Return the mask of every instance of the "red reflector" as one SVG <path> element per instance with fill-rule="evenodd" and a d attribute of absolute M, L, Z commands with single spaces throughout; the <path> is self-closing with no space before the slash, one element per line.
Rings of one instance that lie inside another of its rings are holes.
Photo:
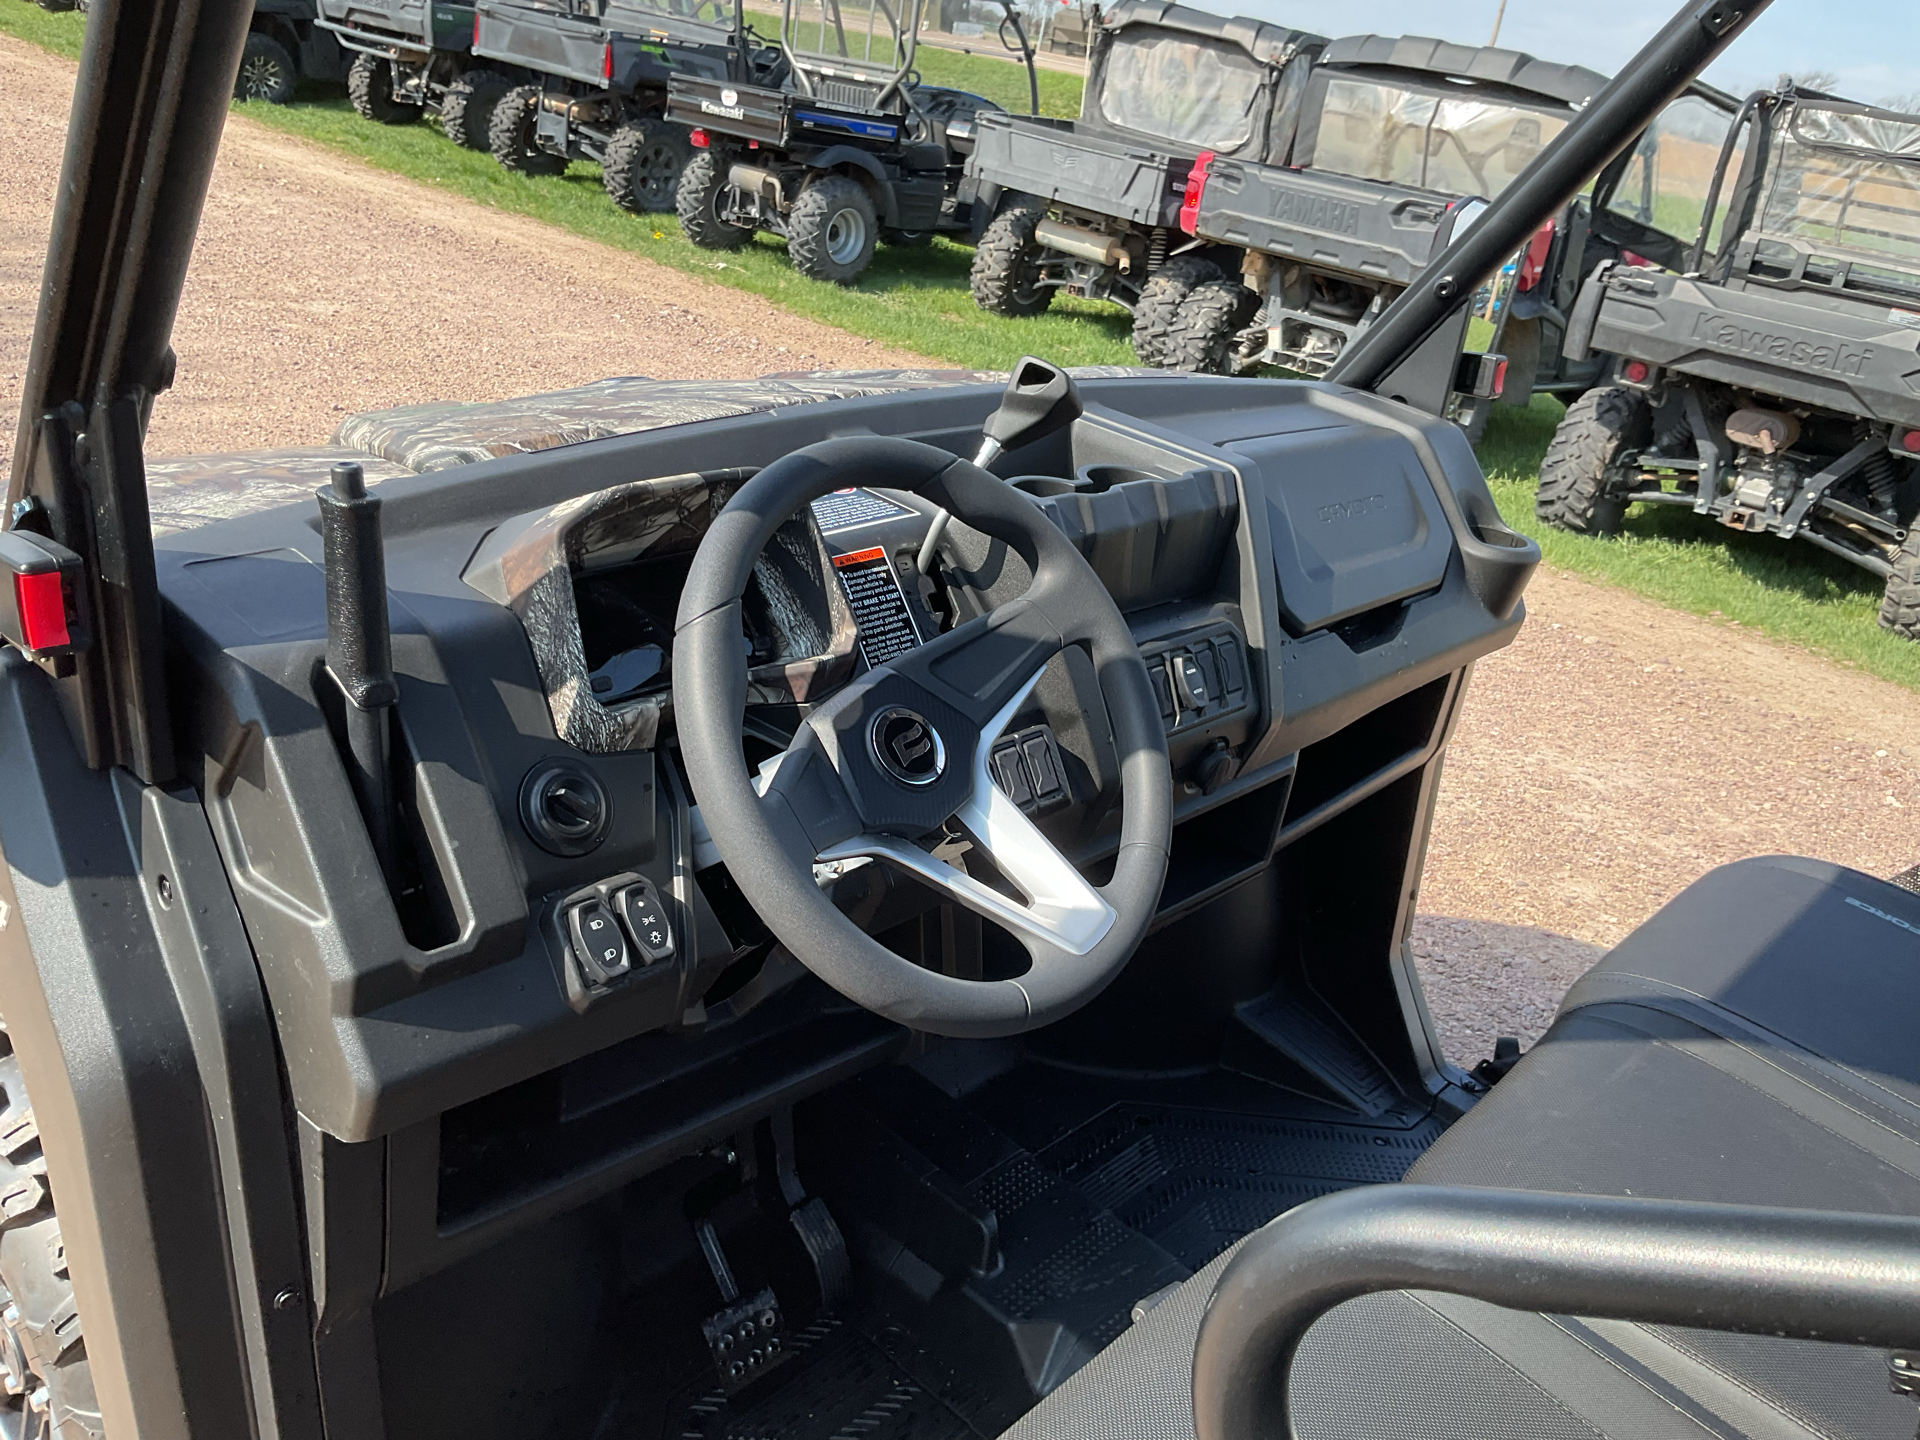
<path fill-rule="evenodd" d="M 603 57 L 603 78 L 606 82 L 611 83 L 614 75 L 614 59 L 612 42 L 608 42 L 604 48 Z"/>
<path fill-rule="evenodd" d="M 480 35 L 480 17 L 476 9 L 473 27 L 473 32 L 470 44 L 477 51 Z"/>
<path fill-rule="evenodd" d="M 1191 235 L 1197 233 L 1197 215 L 1215 152 L 1201 151 L 1192 164 L 1185 185 L 1182 204 L 1179 211 L 1178 224 L 1182 231 Z"/>
<path fill-rule="evenodd" d="M 1920 430 L 1908 430 L 1902 437 L 1901 443 L 1903 449 L 1909 453 L 1920 453 Z"/>
<path fill-rule="evenodd" d="M 60 574 L 54 570 L 34 574 L 14 575 L 15 600 L 25 646 L 30 650 L 41 651 L 68 646 L 71 642 L 66 616 L 65 596 Z"/>
<path fill-rule="evenodd" d="M 689 133 L 689 142 L 694 148 L 705 149 L 709 147 L 710 141 L 707 132 L 700 128 L 692 128 Z"/>
<path fill-rule="evenodd" d="M 1509 363 L 1507 359 L 1503 358 L 1497 362 L 1491 392 L 1491 398 L 1498 398 L 1503 394 L 1506 381 Z"/>
<path fill-rule="evenodd" d="M 1517 287 L 1521 292 L 1529 291 L 1538 283 L 1545 271 L 1555 233 L 1555 222 L 1550 218 L 1532 238 L 1522 255 L 1517 278 Z"/>
<path fill-rule="evenodd" d="M 1642 384 L 1647 380 L 1651 372 L 1647 363 L 1637 360 L 1629 360 L 1622 366 L 1622 374 L 1624 379 L 1633 384 Z"/>

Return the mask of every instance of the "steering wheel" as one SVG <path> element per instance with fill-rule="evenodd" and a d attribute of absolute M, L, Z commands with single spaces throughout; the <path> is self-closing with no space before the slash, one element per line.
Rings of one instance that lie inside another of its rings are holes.
<path fill-rule="evenodd" d="M 1130 958 L 1155 914 L 1167 866 L 1172 800 L 1169 764 L 1158 706 L 1129 627 L 1088 563 L 1030 499 L 983 469 L 932 446 L 888 437 L 848 437 L 809 445 L 766 467 L 738 491 L 703 537 L 681 596 L 673 655 L 675 726 L 703 819 L 734 881 L 775 936 L 817 976 L 863 1007 L 916 1030 L 961 1037 L 1009 1036 L 1060 1019 L 1100 993 Z M 811 713 L 757 783 L 748 778 L 740 744 L 748 672 L 742 646 L 741 598 L 763 547 L 787 518 L 819 496 L 852 486 L 882 486 L 922 495 L 1018 552 L 1034 576 L 1027 593 L 865 674 Z M 1089 649 L 1120 758 L 1122 817 L 1119 849 L 1110 883 L 1093 887 L 992 780 L 990 748 L 1032 693 L 1050 659 L 1070 644 Z M 975 982 L 936 973 L 888 951 L 839 910 L 816 881 L 814 865 L 860 857 L 895 865 L 1021 940 L 1032 964 L 1019 978 Z M 937 858 L 914 842 L 953 820 L 1019 895 L 1015 897 Z"/>

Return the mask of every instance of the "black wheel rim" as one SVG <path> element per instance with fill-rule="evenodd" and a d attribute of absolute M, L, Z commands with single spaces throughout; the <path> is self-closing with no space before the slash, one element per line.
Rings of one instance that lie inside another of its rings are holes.
<path fill-rule="evenodd" d="M 671 208 L 684 162 L 676 147 L 665 141 L 658 141 L 644 147 L 634 159 L 632 191 L 646 210 L 663 211 Z"/>

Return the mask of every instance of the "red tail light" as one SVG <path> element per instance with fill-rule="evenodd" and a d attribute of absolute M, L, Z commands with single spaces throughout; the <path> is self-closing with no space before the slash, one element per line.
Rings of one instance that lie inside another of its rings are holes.
<path fill-rule="evenodd" d="M 614 51 L 612 42 L 608 42 L 604 47 L 603 56 L 603 80 L 611 85 L 614 75 Z"/>
<path fill-rule="evenodd" d="M 34 651 L 64 648 L 72 643 L 66 616 L 66 606 L 62 576 L 57 570 L 30 574 L 14 574 L 13 579 L 16 606 L 25 648 Z"/>
<path fill-rule="evenodd" d="M 1543 276 L 1555 234 L 1555 223 L 1550 218 L 1532 238 L 1522 255 L 1517 276 L 1517 289 L 1523 292 L 1530 291 Z"/>
<path fill-rule="evenodd" d="M 1901 437 L 1901 447 L 1910 454 L 1920 453 L 1920 430 L 1909 430 Z"/>
<path fill-rule="evenodd" d="M 1628 383 L 1636 385 L 1645 384 L 1651 373 L 1651 368 L 1646 362 L 1635 359 L 1624 362 L 1621 371 L 1622 376 Z"/>
<path fill-rule="evenodd" d="M 1503 395 L 1510 361 L 1502 357 L 1496 364 L 1491 393 L 1491 398 L 1498 398 Z"/>
<path fill-rule="evenodd" d="M 689 142 L 694 148 L 701 149 L 709 148 L 710 139 L 706 131 L 700 128 L 692 128 L 689 133 Z"/>
<path fill-rule="evenodd" d="M 480 37 L 480 16 L 476 8 L 473 26 L 473 32 L 470 44 L 472 48 L 477 51 Z"/>
<path fill-rule="evenodd" d="M 1196 234 L 1198 211 L 1215 152 L 1203 151 L 1195 159 L 1187 177 L 1178 219 L 1179 229 L 1191 235 Z"/>

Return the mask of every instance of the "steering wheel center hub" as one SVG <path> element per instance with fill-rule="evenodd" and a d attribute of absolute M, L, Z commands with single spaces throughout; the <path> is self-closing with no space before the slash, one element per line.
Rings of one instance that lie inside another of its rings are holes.
<path fill-rule="evenodd" d="M 910 709 L 895 705 L 878 714 L 869 727 L 869 748 L 882 770 L 892 779 L 906 786 L 917 788 L 936 783 L 946 771 L 947 753 L 941 734 L 928 719 Z"/>

